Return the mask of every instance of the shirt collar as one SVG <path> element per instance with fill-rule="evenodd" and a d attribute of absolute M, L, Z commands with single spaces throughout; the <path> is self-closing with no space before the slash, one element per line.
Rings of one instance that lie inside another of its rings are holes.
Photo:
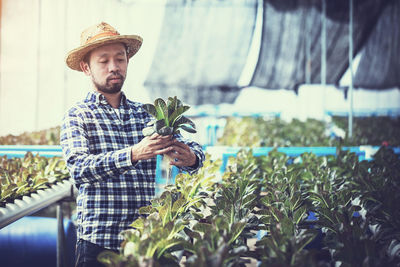
<path fill-rule="evenodd" d="M 96 91 L 91 91 L 90 93 L 89 91 L 86 97 L 86 102 L 90 102 L 98 104 L 108 105 L 108 103 L 104 95 Z M 121 106 L 126 104 L 127 103 L 127 99 L 125 94 L 123 93 L 125 92 L 121 92 L 122 95 L 120 104 Z"/>

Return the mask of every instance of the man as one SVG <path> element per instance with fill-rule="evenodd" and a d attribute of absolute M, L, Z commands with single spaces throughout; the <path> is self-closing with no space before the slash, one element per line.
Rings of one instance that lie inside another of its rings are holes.
<path fill-rule="evenodd" d="M 139 103 L 128 100 L 121 90 L 126 76 L 129 60 L 139 49 L 142 43 L 142 38 L 135 35 L 121 35 L 112 27 L 104 22 L 86 29 L 81 35 L 81 46 L 68 53 L 66 63 L 71 69 L 84 72 L 91 80 L 95 89 L 87 94 L 86 99 L 75 105 L 66 113 L 61 130 L 61 146 L 70 173 L 78 189 L 77 204 L 78 241 L 77 245 L 76 266 L 99 266 L 96 257 L 103 249 L 119 250 L 122 239 L 119 233 L 127 228 L 137 218 L 139 207 L 148 205 L 155 194 L 155 181 L 156 155 L 168 155 L 174 159 L 170 162 L 187 172 L 195 172 L 202 164 L 205 156 L 197 143 L 184 140 L 181 135 L 171 136 L 161 136 L 157 134 L 147 137 L 143 137 L 142 130 L 151 119 Z"/>

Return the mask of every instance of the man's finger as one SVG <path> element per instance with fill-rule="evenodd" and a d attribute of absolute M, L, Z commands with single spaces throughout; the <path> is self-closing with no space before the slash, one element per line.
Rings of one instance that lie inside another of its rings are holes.
<path fill-rule="evenodd" d="M 190 152 L 190 149 L 189 148 L 181 147 L 183 146 L 178 146 L 174 143 L 172 146 L 177 153 L 182 154 L 186 154 Z"/>
<path fill-rule="evenodd" d="M 170 146 L 168 147 L 156 150 L 153 152 L 157 155 L 164 154 L 169 154 L 169 152 L 170 152 L 174 149 Z"/>
<path fill-rule="evenodd" d="M 190 150 L 190 148 L 187 144 L 180 142 L 175 139 L 174 140 L 174 145 L 176 145 L 186 150 Z"/>
<path fill-rule="evenodd" d="M 153 139 L 150 145 L 155 146 L 161 146 L 165 147 L 170 146 L 173 144 L 173 141 L 169 139 L 155 139 L 154 141 Z"/>

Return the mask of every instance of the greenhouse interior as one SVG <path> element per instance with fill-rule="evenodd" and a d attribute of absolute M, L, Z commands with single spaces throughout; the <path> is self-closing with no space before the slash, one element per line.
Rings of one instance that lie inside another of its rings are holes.
<path fill-rule="evenodd" d="M 5 267 L 28 266 L 285 266 L 400 266 L 400 0 L 0 0 L 0 265 Z"/>

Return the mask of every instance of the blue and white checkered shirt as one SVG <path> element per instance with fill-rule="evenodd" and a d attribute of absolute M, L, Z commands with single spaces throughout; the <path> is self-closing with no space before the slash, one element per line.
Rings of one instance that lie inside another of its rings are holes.
<path fill-rule="evenodd" d="M 131 163 L 131 147 L 144 138 L 142 130 L 151 119 L 150 115 L 142 108 L 142 104 L 128 100 L 123 93 L 119 109 L 120 117 L 108 103 L 103 95 L 97 92 L 90 92 L 84 101 L 76 104 L 65 115 L 61 131 L 61 144 L 67 167 L 79 190 L 77 201 L 78 239 L 83 239 L 109 249 L 119 250 L 122 239 L 120 232 L 129 228 L 130 224 L 137 218 L 139 208 L 150 204 L 150 200 L 155 196 L 155 182 L 156 158 L 139 161 L 135 163 Z M 200 145 L 177 136 L 177 139 L 189 145 L 198 158 L 200 167 L 205 158 Z M 197 171 L 191 168 L 182 168 L 182 170 L 190 172 Z"/>

